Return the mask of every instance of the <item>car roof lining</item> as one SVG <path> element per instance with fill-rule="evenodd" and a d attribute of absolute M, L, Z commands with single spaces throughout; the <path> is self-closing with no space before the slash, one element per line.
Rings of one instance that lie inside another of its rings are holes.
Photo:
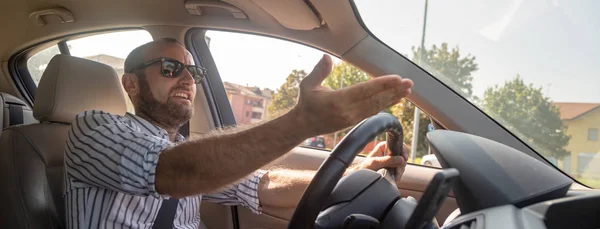
<path fill-rule="evenodd" d="M 80 1 L 57 0 L 52 7 L 40 0 L 28 1 L 11 0 L 7 3 L 10 7 L 2 7 L 0 18 L 6 31 L 11 31 L 12 36 L 3 36 L 0 40 L 0 60 L 7 61 L 10 56 L 33 45 L 73 34 L 121 28 L 160 26 L 175 26 L 189 28 L 195 27 L 224 29 L 236 31 L 258 33 L 290 39 L 321 48 L 335 54 L 342 54 L 367 34 L 353 15 L 347 13 L 352 11 L 350 3 L 342 0 L 330 1 L 313 1 L 314 8 L 320 12 L 322 19 L 328 23 L 319 28 L 308 31 L 302 31 L 289 29 L 280 24 L 273 16 L 251 0 L 226 0 L 226 2 L 243 10 L 248 16 L 248 20 L 234 18 L 225 10 L 207 10 L 206 15 L 196 16 L 188 14 L 183 3 L 175 3 L 171 1 L 151 0 L 139 0 L 123 1 L 111 0 L 78 2 Z M 50 23 L 41 27 L 36 26 L 27 16 L 33 11 L 57 6 L 64 7 L 73 13 L 75 21 L 71 23 Z M 102 12 L 112 12 L 107 14 Z"/>

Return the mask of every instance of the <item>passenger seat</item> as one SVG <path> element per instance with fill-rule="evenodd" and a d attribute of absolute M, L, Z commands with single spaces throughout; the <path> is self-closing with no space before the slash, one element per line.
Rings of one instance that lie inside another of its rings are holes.
<path fill-rule="evenodd" d="M 107 65 L 92 61 L 65 55 L 55 55 L 44 72 L 38 89 L 32 114 L 41 122 L 37 124 L 19 125 L 11 126 L 5 129 L 0 139 L 0 197 L 2 197 L 2 206 L 0 210 L 0 228 L 50 229 L 65 228 L 65 213 L 63 193 L 64 167 L 63 157 L 70 124 L 78 114 L 86 110 L 96 109 L 119 115 L 124 115 L 126 111 L 126 103 L 118 76 L 114 69 Z"/>
<path fill-rule="evenodd" d="M 10 126 L 22 124 L 28 124 L 37 123 L 37 120 L 33 116 L 33 111 L 25 102 L 18 98 L 12 95 L 5 93 L 0 92 L 0 104 L 2 104 L 2 108 L 0 111 L 0 131 Z"/>

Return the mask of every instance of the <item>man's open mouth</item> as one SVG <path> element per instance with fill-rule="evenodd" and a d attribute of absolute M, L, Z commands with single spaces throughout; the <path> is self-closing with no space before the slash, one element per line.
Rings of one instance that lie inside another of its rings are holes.
<path fill-rule="evenodd" d="M 189 95 L 185 93 L 176 93 L 175 92 L 174 97 L 181 98 L 185 99 L 190 100 Z"/>

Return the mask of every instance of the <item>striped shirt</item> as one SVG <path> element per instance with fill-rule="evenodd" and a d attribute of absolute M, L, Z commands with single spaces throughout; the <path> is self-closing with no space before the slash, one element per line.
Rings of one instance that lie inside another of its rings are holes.
<path fill-rule="evenodd" d="M 124 116 L 113 115 L 102 111 L 87 111 L 78 115 L 71 125 L 65 152 L 65 196 L 67 228 L 76 229 L 113 228 L 151 228 L 164 199 L 170 196 L 157 193 L 155 187 L 155 172 L 160 152 L 184 140 L 183 136 L 178 135 L 175 142 L 170 142 L 166 131 L 135 115 L 128 113 Z M 261 211 L 257 195 L 258 183 L 265 171 L 259 170 L 238 183 L 226 187 L 215 193 L 188 197 L 180 199 L 174 220 L 174 228 L 203 228 L 200 218 L 200 202 L 204 200 L 229 205 L 243 205 L 259 215 Z"/>

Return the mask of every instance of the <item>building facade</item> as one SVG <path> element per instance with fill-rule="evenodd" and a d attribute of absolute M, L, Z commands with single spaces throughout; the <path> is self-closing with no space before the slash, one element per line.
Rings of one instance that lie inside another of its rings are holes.
<path fill-rule="evenodd" d="M 228 82 L 224 82 L 224 86 L 234 114 L 237 124 L 251 124 L 265 120 L 268 114 L 267 109 L 270 103 L 273 91 L 269 89 L 261 89 L 257 87 L 251 87 L 235 84 Z"/>
<path fill-rule="evenodd" d="M 568 128 L 567 133 L 571 138 L 566 148 L 571 153 L 570 157 L 566 157 L 562 159 L 562 163 L 558 163 L 559 167 L 569 174 L 576 177 L 589 177 L 600 178 L 600 141 L 599 137 L 600 123 L 600 103 L 554 103 L 560 110 L 560 116 L 564 123 Z"/>

